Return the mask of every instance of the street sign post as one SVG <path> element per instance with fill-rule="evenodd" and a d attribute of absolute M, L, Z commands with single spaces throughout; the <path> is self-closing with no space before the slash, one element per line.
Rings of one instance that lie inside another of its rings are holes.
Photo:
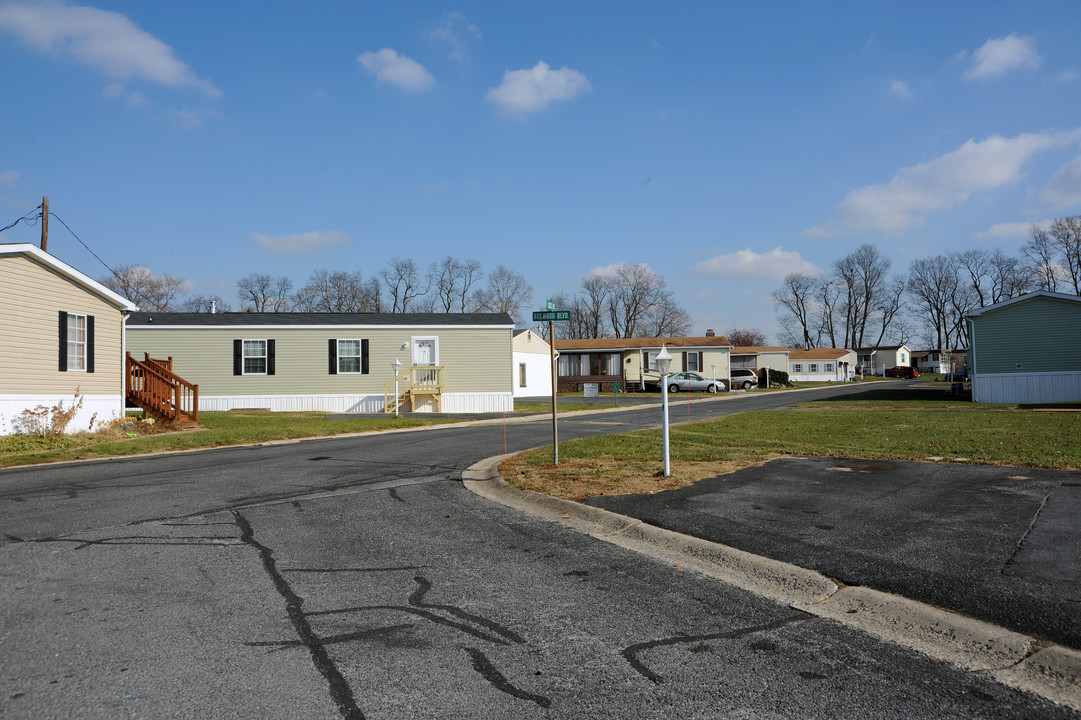
<path fill-rule="evenodd" d="M 547 302 L 547 311 L 533 311 L 533 322 L 549 322 L 549 338 L 551 358 L 552 398 L 553 457 L 553 464 L 557 466 L 559 461 L 558 454 L 557 403 L 558 378 L 555 349 L 554 321 L 570 321 L 570 311 L 557 311 L 555 302 L 549 298 Z"/>

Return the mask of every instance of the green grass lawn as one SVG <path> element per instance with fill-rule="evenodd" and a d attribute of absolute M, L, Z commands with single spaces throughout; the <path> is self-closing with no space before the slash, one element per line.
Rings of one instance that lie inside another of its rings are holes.
<path fill-rule="evenodd" d="M 849 397 L 803 403 L 793 408 L 744 413 L 714 420 L 672 425 L 670 435 L 671 478 L 660 479 L 662 440 L 660 429 L 560 442 L 560 467 L 551 467 L 551 447 L 520 454 L 506 463 L 506 478 L 517 485 L 575 499 L 595 495 L 667 489 L 782 455 L 806 455 L 878 459 L 923 460 L 938 456 L 946 461 L 1081 470 L 1081 412 L 1055 412 L 1040 408 L 977 405 L 948 394 L 945 387 L 884 387 Z"/>
<path fill-rule="evenodd" d="M 131 434 L 118 428 L 99 432 L 52 436 L 16 435 L 0 437 L 0 467 L 67 460 L 255 443 L 287 439 L 396 429 L 456 422 L 452 419 L 410 416 L 364 417 L 327 419 L 322 412 L 273 413 L 269 411 L 250 410 L 225 412 L 202 412 L 199 416 L 201 429 L 159 434 L 140 434 L 147 429 L 131 424 Z"/>

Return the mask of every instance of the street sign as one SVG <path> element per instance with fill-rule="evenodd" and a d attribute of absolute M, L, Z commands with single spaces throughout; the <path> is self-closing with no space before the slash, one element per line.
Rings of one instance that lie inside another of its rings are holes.
<path fill-rule="evenodd" d="M 552 311 L 537 311 L 533 312 L 532 318 L 534 322 L 570 321 L 570 310 L 554 310 Z"/>
<path fill-rule="evenodd" d="M 550 311 L 554 311 L 557 309 L 555 301 L 551 299 L 547 299 L 547 305 L 546 309 Z"/>

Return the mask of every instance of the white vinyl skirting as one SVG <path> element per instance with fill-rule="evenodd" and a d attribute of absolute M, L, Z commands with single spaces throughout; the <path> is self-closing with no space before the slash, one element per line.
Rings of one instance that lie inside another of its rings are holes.
<path fill-rule="evenodd" d="M 41 407 L 49 409 L 58 407 L 64 410 L 69 409 L 75 401 L 72 394 L 57 395 L 35 394 L 0 394 L 0 435 L 40 432 L 39 421 L 33 419 L 23 412 Z M 83 395 L 80 409 L 64 430 L 69 433 L 96 429 L 103 422 L 107 422 L 123 416 L 124 406 L 121 395 Z M 52 417 L 51 411 L 47 416 Z"/>
<path fill-rule="evenodd" d="M 1081 372 L 1074 372 L 974 374 L 972 378 L 972 394 L 974 402 L 1002 404 L 1016 404 L 1081 402 Z"/>
<path fill-rule="evenodd" d="M 336 412 L 381 413 L 384 408 L 384 395 L 380 393 L 361 395 L 263 395 L 218 396 L 200 395 L 199 411 L 225 411 L 237 409 L 266 409 L 277 412 Z M 453 413 L 497 412 L 513 410 L 513 397 L 511 392 L 501 393 L 447 393 L 442 395 L 442 412 Z M 433 403 L 417 407 L 418 412 L 435 411 Z"/>

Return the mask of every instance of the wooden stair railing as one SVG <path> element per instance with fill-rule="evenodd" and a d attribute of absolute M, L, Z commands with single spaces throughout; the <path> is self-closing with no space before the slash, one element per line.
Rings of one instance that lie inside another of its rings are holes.
<path fill-rule="evenodd" d="M 384 388 L 384 413 L 392 413 L 398 409 L 408 400 L 410 411 L 415 411 L 418 399 L 425 396 L 432 397 L 435 403 L 437 412 L 441 410 L 441 396 L 443 388 L 443 366 L 420 365 L 407 367 L 401 371 L 397 378 L 397 395 L 395 391 L 395 378 L 388 382 Z"/>
<path fill-rule="evenodd" d="M 198 402 L 199 388 L 172 372 L 173 365 L 171 357 L 166 360 L 154 359 L 145 353 L 145 360 L 138 360 L 128 352 L 126 358 L 126 395 L 128 402 L 164 420 L 190 426 L 198 423 Z"/>

